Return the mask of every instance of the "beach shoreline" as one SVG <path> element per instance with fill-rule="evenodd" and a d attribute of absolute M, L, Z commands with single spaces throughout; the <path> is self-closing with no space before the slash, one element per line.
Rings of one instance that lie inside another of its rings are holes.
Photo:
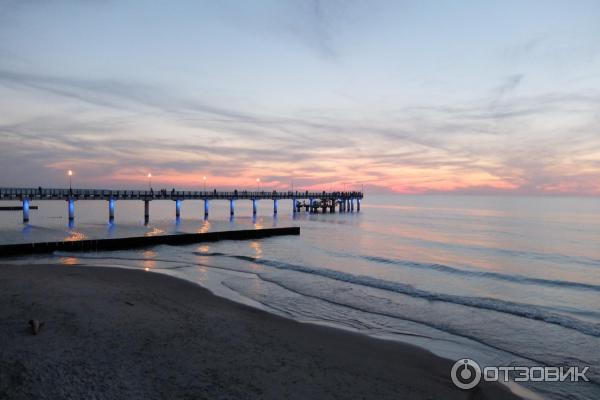
<path fill-rule="evenodd" d="M 187 398 L 259 398 L 263 399 L 390 398 L 499 399 L 518 398 L 503 385 L 484 383 L 469 392 L 453 387 L 449 373 L 452 362 L 412 345 L 373 338 L 339 329 L 297 322 L 219 297 L 196 284 L 167 275 L 120 268 L 50 265 L 0 265 L 0 398 L 16 399 L 35 398 L 119 398 L 138 399 Z M 28 324 L 31 318 L 46 322 L 39 335 L 31 335 Z"/>

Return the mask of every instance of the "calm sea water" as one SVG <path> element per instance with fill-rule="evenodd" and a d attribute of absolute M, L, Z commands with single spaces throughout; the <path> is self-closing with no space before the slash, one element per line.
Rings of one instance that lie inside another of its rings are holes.
<path fill-rule="evenodd" d="M 31 211 L 31 223 L 23 226 L 20 212 L 0 212 L 0 243 L 10 243 L 198 231 L 296 225 L 301 227 L 301 235 L 252 241 L 224 242 L 176 247 L 164 246 L 128 251 L 63 254 L 7 260 L 11 262 L 54 262 L 139 268 L 172 275 L 199 283 L 217 294 L 302 321 L 343 327 L 370 335 L 410 342 L 452 359 L 469 357 L 484 365 L 523 365 L 590 366 L 590 383 L 529 383 L 524 386 L 547 398 L 600 398 L 600 200 L 589 198 L 493 197 L 457 196 L 367 196 L 359 214 L 299 214 L 293 218 L 290 202 L 281 201 L 279 217 L 272 218 L 272 202 L 260 202 L 258 219 L 251 219 L 251 202 L 238 201 L 235 219 L 229 220 L 227 202 L 212 202 L 210 220 L 204 221 L 202 202 L 184 201 L 181 221 L 174 221 L 174 202 L 151 202 L 151 224 L 143 226 L 143 202 L 117 202 L 115 224 L 107 224 L 107 202 L 85 201 L 76 203 L 76 224 L 68 228 L 65 202 L 37 202 L 41 209 Z"/>

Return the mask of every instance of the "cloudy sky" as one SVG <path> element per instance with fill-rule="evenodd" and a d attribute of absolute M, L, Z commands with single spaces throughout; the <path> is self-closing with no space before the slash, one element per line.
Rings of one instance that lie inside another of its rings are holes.
<path fill-rule="evenodd" d="M 287 189 L 293 180 L 296 188 L 326 189 L 364 186 L 372 191 L 547 194 L 600 194 L 600 4 L 597 0 L 541 1 L 320 1 L 288 0 L 220 1 L 0 0 L 0 186 L 65 186 L 67 169 L 74 170 L 74 182 L 81 187 L 144 187 L 151 171 L 155 186 L 199 189 L 206 174 L 210 188 L 253 187 L 258 176 L 266 187 Z"/>

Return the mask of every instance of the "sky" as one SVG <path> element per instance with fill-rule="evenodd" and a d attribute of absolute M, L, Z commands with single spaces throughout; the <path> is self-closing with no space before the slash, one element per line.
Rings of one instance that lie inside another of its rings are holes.
<path fill-rule="evenodd" d="M 254 188 L 259 177 L 263 189 L 366 190 L 372 192 L 573 195 L 600 195 L 600 4 L 597 0 L 541 1 L 416 1 L 222 0 L 218 1 L 0 0 L 0 187 L 65 187 L 70 169 L 75 187 L 118 188 L 144 188 L 151 172 L 154 188 L 203 189 L 203 175 L 210 189 Z"/>

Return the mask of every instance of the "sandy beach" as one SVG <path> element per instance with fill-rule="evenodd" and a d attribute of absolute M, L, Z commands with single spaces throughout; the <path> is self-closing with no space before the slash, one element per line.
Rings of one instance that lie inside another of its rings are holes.
<path fill-rule="evenodd" d="M 299 323 L 217 297 L 197 285 L 156 273 L 112 268 L 53 265 L 2 265 L 0 271 L 0 399 L 57 399 L 61 398 L 130 399 L 478 399 L 500 399 L 517 398 L 501 385 L 482 384 L 473 391 L 461 391 L 453 386 L 448 374 L 452 363 L 414 346 L 371 338 L 335 329 Z M 28 323 L 31 318 L 46 322 L 39 335 L 32 335 Z"/>

